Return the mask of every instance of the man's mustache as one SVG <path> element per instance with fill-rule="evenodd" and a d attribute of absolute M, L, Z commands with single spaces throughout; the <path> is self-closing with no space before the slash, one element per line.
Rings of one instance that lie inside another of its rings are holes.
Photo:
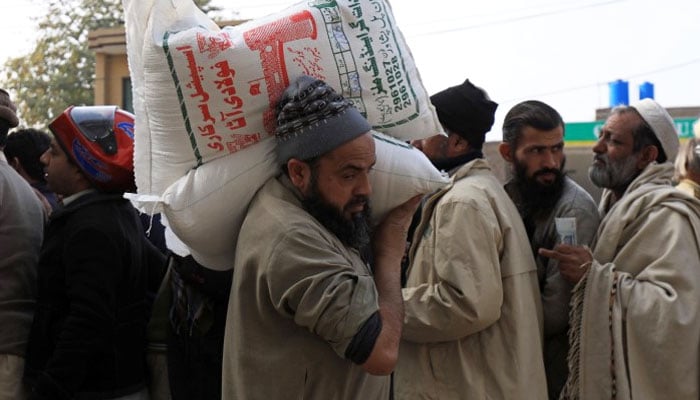
<path fill-rule="evenodd" d="M 348 209 L 358 205 L 364 205 L 366 208 L 369 203 L 369 199 L 368 196 L 364 196 L 363 195 L 359 196 L 355 196 L 346 204 L 345 208 Z"/>
<path fill-rule="evenodd" d="M 533 174 L 533 178 L 537 178 L 539 176 L 547 174 L 552 174 L 557 175 L 557 176 L 561 174 L 561 171 L 559 169 L 549 168 L 544 168 L 537 171 Z"/>
<path fill-rule="evenodd" d="M 594 162 L 597 161 L 607 165 L 608 161 L 607 156 L 606 156 L 602 154 L 597 154 L 595 155 L 594 156 Z"/>

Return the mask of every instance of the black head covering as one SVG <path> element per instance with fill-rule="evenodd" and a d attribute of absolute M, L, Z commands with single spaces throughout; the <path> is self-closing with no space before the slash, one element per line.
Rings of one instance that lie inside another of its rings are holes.
<path fill-rule="evenodd" d="M 469 142 L 470 146 L 479 150 L 483 144 L 486 134 L 491 128 L 495 119 L 495 114 L 498 104 L 490 100 L 486 92 L 482 89 L 475 86 L 467 79 L 461 85 L 450 87 L 429 97 L 436 109 L 439 121 L 448 130 L 459 135 Z"/>

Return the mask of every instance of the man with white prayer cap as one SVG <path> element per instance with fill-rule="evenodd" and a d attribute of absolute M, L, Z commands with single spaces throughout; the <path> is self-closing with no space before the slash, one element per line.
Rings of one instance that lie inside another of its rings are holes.
<path fill-rule="evenodd" d="M 700 395 L 700 288 L 700 203 L 692 197 L 672 187 L 673 163 L 679 148 L 678 134 L 668 113 L 655 100 L 645 99 L 638 103 L 613 109 L 593 149 L 595 156 L 588 175 L 596 185 L 605 189 L 599 207 L 603 219 L 590 249 L 578 246 L 560 245 L 551 250 L 541 249 L 539 254 L 559 260 L 561 274 L 575 285 L 572 300 L 569 363 L 570 374 L 561 399 L 697 399 Z"/>

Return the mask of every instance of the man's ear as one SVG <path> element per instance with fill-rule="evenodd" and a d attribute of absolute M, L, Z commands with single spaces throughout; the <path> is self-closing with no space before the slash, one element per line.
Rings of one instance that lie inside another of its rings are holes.
<path fill-rule="evenodd" d="M 290 180 L 295 187 L 303 194 L 306 195 L 311 183 L 311 168 L 309 164 L 295 158 L 290 158 L 287 163 L 287 169 Z"/>
<path fill-rule="evenodd" d="M 510 144 L 506 142 L 501 142 L 498 147 L 498 151 L 503 159 L 511 164 L 513 161 L 512 153 Z"/>
<path fill-rule="evenodd" d="M 645 168 L 649 164 L 657 159 L 659 152 L 658 148 L 653 145 L 648 145 L 643 148 L 637 162 L 637 168 L 641 170 Z"/>
<path fill-rule="evenodd" d="M 23 167 L 18 157 L 13 157 L 12 159 L 8 160 L 9 165 L 21 176 L 26 180 L 29 182 L 33 182 L 35 180 L 29 176 L 29 175 Z"/>
<path fill-rule="evenodd" d="M 19 172 L 24 170 L 22 166 L 18 157 L 13 157 L 12 159 L 8 160 L 10 165 L 17 171 Z"/>
<path fill-rule="evenodd" d="M 454 155 L 458 155 L 466 153 L 470 150 L 469 142 L 461 136 L 455 133 L 448 133 L 448 145 L 450 152 L 450 154 Z"/>

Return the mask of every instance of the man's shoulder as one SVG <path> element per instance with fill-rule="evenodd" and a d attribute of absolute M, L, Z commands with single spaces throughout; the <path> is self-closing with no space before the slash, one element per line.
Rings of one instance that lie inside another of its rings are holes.
<path fill-rule="evenodd" d="M 240 240 L 248 241 L 257 245 L 261 237 L 265 237 L 267 244 L 277 243 L 291 236 L 300 235 L 326 241 L 332 236 L 318 221 L 303 208 L 300 202 L 290 190 L 275 179 L 272 179 L 265 184 L 255 196 L 251 203 L 240 231 Z"/>
<path fill-rule="evenodd" d="M 477 210 L 485 215 L 506 215 L 515 219 L 520 217 L 514 204 L 501 183 L 490 170 L 482 169 L 459 180 L 455 182 L 453 186 L 443 197 L 440 201 L 440 206 L 459 204 L 469 207 L 470 209 Z"/>
<path fill-rule="evenodd" d="M 138 213 L 128 200 L 124 199 L 121 194 L 95 192 L 87 194 L 64 207 L 52 213 L 50 223 L 53 225 L 60 224 L 64 225 L 73 232 L 85 230 L 107 232 L 111 234 L 122 233 L 125 227 L 138 227 L 132 222 L 138 220 Z"/>
<path fill-rule="evenodd" d="M 625 193 L 609 210 L 602 221 L 604 225 L 621 224 L 631 227 L 635 230 L 647 229 L 657 235 L 660 229 L 684 229 L 692 225 L 696 231 L 700 233 L 700 201 L 668 184 L 649 183 L 649 184 L 640 185 L 633 191 Z M 683 224 L 678 221 L 687 221 L 690 225 Z M 676 222 L 671 223 L 672 219 Z"/>
<path fill-rule="evenodd" d="M 97 191 L 83 195 L 65 207 L 66 213 L 73 214 L 73 213 L 93 215 L 103 215 L 106 217 L 119 217 L 111 212 L 115 209 L 123 209 L 136 214 L 136 211 L 129 201 L 124 198 L 122 194 L 118 193 L 107 193 Z"/>
<path fill-rule="evenodd" d="M 593 211 L 597 213 L 598 205 L 590 194 L 582 187 L 572 179 L 568 177 L 565 177 L 564 188 L 560 198 L 557 204 L 557 209 L 579 209 Z"/>
<path fill-rule="evenodd" d="M 684 213 L 687 211 L 691 211 L 694 217 L 700 216 L 700 200 L 692 195 L 677 188 L 671 185 L 649 185 L 648 189 L 643 192 L 640 189 L 639 194 L 633 192 L 624 196 L 630 196 L 630 201 L 639 204 L 646 204 L 648 209 L 657 208 L 667 208 L 671 210 L 680 211 Z"/>
<path fill-rule="evenodd" d="M 296 225 L 305 226 L 310 224 L 310 216 L 303 208 L 300 202 L 291 191 L 276 179 L 272 178 L 265 183 L 255 195 L 246 214 L 246 221 L 250 224 L 260 227 L 268 227 L 272 229 L 283 230 Z"/>
<path fill-rule="evenodd" d="M 0 161 L 0 193 L 13 194 L 18 197 L 21 196 L 27 199 L 31 197 L 36 197 L 29 183 L 13 168 L 8 164 Z"/>
<path fill-rule="evenodd" d="M 567 193 L 571 195 L 576 196 L 589 201 L 594 203 L 594 201 L 590 193 L 570 177 L 565 175 L 564 180 L 564 193 Z"/>
<path fill-rule="evenodd" d="M 449 192 L 453 196 L 465 199 L 473 199 L 482 200 L 489 197 L 498 197 L 509 198 L 502 184 L 490 169 L 471 169 L 469 173 L 456 180 Z"/>

